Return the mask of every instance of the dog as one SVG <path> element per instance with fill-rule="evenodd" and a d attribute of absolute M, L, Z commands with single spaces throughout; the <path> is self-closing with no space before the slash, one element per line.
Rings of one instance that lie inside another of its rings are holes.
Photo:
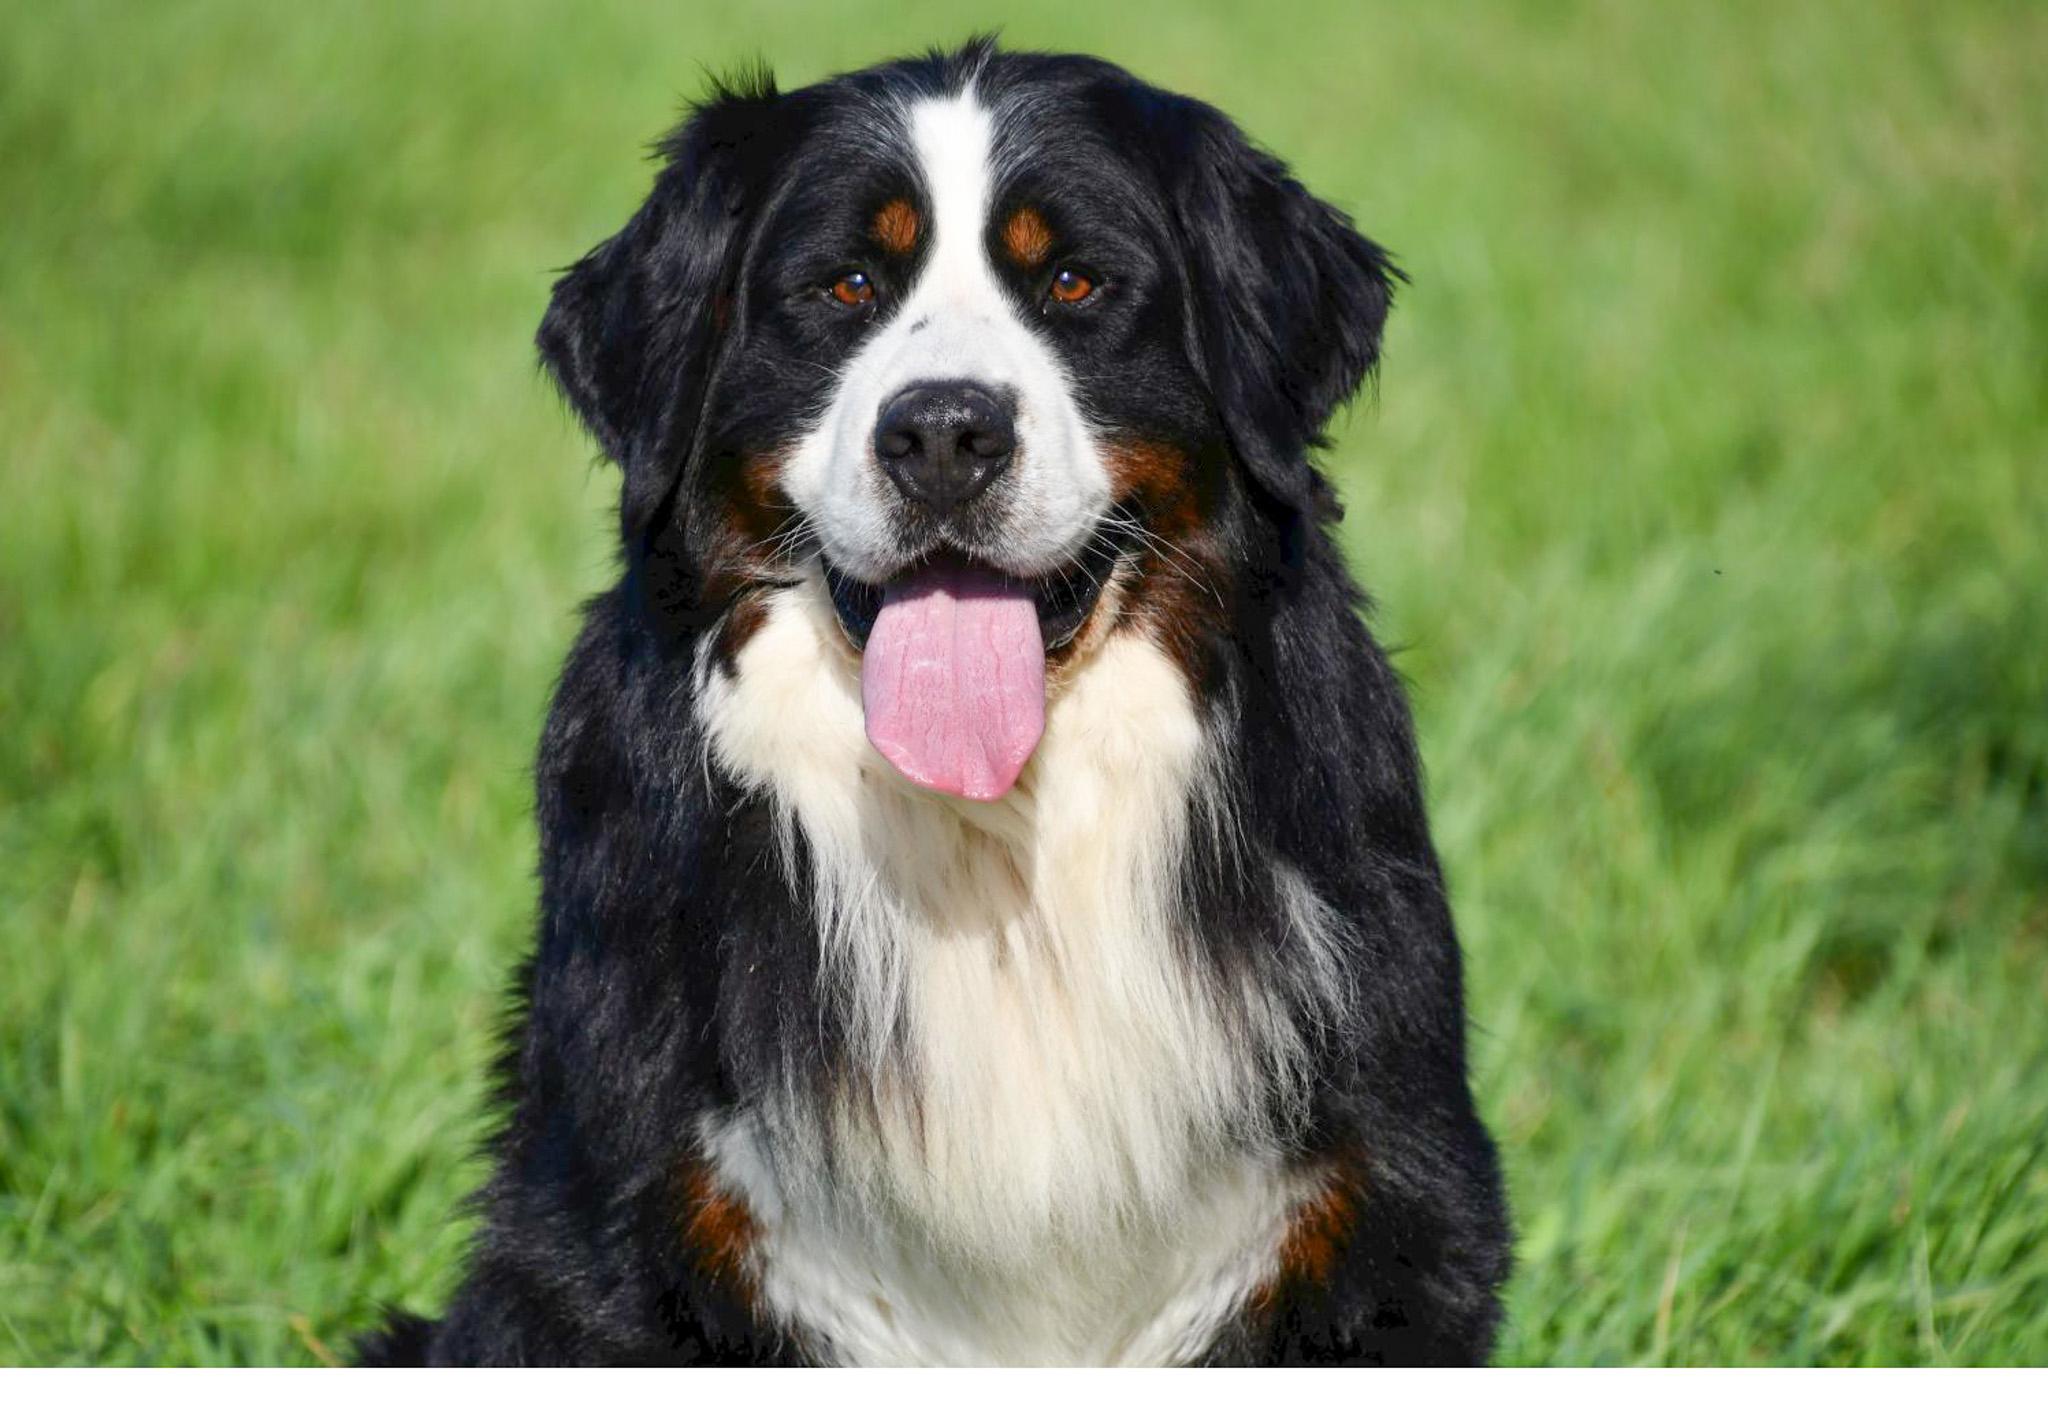
<path fill-rule="evenodd" d="M 1092 58 L 1006 51 L 984 40 L 782 92 L 766 74 L 721 84 L 659 148 L 663 165 L 638 213 L 558 280 L 537 338 L 543 364 L 622 478 L 620 580 L 588 605 L 538 749 L 541 917 L 499 1076 L 503 1116 L 465 1277 L 437 1322 L 397 1313 L 359 1349 L 364 1364 L 1472 1364 L 1490 1356 L 1512 1248 L 1496 1153 L 1468 1090 L 1460 953 L 1425 815 L 1408 707 L 1330 532 L 1337 500 L 1311 459 L 1330 416 L 1374 372 L 1398 273 L 1389 256 L 1212 108 Z"/>

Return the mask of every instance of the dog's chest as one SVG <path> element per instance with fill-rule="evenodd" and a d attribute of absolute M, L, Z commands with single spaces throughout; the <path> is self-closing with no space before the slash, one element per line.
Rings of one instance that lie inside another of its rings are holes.
<path fill-rule="evenodd" d="M 753 1271 L 768 1308 L 841 1359 L 858 1362 L 1172 1362 L 1194 1357 L 1265 1276 L 1299 1190 L 1256 1136 L 1267 1077 L 1291 1036 L 1219 988 L 1216 975 L 1191 963 L 1174 897 L 1203 760 L 1202 734 L 1178 671 L 1147 641 L 1113 636 L 1051 705 L 1045 737 L 1017 790 L 997 803 L 961 803 L 910 788 L 871 753 L 863 736 L 857 685 L 812 595 L 784 593 L 728 678 L 705 677 L 701 697 L 716 762 L 769 796 L 785 829 L 802 834 L 825 959 L 820 994 L 844 1013 L 850 1074 L 833 1101 L 766 1097 L 703 1131 L 718 1179 L 746 1201 L 758 1229 Z"/>
<path fill-rule="evenodd" d="M 706 1121 L 701 1134 L 717 1187 L 746 1204 L 750 1235 L 743 1273 L 752 1303 L 811 1357 L 836 1365 L 1183 1365 L 1199 1362 L 1225 1328 L 1274 1283 L 1291 1216 L 1308 1190 L 1276 1165 L 1249 1158 L 1223 1164 L 1184 1191 L 1176 1207 L 999 1249 L 965 1247 L 936 1237 L 915 1217 L 858 1182 L 842 1188 L 808 1170 L 793 1178 L 756 1111 Z"/>

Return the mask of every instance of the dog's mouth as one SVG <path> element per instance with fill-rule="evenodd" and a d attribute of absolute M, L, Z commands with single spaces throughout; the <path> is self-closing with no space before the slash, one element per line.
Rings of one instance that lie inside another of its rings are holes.
<path fill-rule="evenodd" d="M 1047 655 L 1070 645 L 1092 614 L 1124 548 L 1122 532 L 1107 527 L 1063 567 L 1037 578 L 1021 579 L 959 554 L 928 556 L 879 586 L 852 578 L 825 561 L 824 574 L 835 612 L 849 640 L 862 653 L 862 692 L 868 739 L 910 782 L 978 802 L 999 798 L 1012 787 L 1043 733 Z"/>
<path fill-rule="evenodd" d="M 1125 549 L 1131 531 L 1119 523 L 1105 524 L 1074 557 L 1051 573 L 1024 579 L 947 550 L 924 557 L 881 584 L 870 584 L 845 574 L 826 557 L 821 565 L 839 623 L 856 650 L 865 651 L 887 597 L 893 591 L 907 588 L 925 575 L 950 573 L 982 581 L 992 590 L 1028 596 L 1034 605 L 1044 649 L 1049 654 L 1066 647 L 1085 625 Z"/>

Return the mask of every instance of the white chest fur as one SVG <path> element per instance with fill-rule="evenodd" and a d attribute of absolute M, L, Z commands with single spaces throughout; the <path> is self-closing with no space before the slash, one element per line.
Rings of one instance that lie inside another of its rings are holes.
<path fill-rule="evenodd" d="M 1171 1362 L 1192 1357 L 1269 1271 L 1300 1190 L 1260 1121 L 1299 1064 L 1300 1043 L 1278 1004 L 1256 991 L 1231 991 L 1185 954 L 1173 880 L 1192 837 L 1189 802 L 1205 784 L 1204 735 L 1180 673 L 1154 645 L 1130 632 L 1104 640 L 1049 702 L 1045 737 L 1015 790 L 995 803 L 969 803 L 915 789 L 870 750 L 863 733 L 858 675 L 817 582 L 781 592 L 729 678 L 706 668 L 698 684 L 715 764 L 770 799 L 786 838 L 803 835 L 825 936 L 821 994 L 846 1014 L 858 1076 L 829 1107 L 791 1095 L 701 1131 L 719 1181 L 746 1200 L 759 1230 L 752 1270 L 767 1308 L 851 1363 Z"/>

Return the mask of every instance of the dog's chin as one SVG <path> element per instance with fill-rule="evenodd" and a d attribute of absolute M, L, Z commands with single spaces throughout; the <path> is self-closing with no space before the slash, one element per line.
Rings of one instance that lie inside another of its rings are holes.
<path fill-rule="evenodd" d="M 1034 602 L 1043 649 L 1050 655 L 1072 644 L 1095 613 L 1130 541 L 1132 531 L 1118 522 L 1104 522 L 1076 554 L 1043 573 L 1021 575 L 949 546 L 921 552 L 880 582 L 861 580 L 834 564 L 828 549 L 821 557 L 823 574 L 837 619 L 847 640 L 856 651 L 865 651 L 889 589 L 937 569 L 958 580 L 982 581 L 988 590 L 1027 593 Z"/>

